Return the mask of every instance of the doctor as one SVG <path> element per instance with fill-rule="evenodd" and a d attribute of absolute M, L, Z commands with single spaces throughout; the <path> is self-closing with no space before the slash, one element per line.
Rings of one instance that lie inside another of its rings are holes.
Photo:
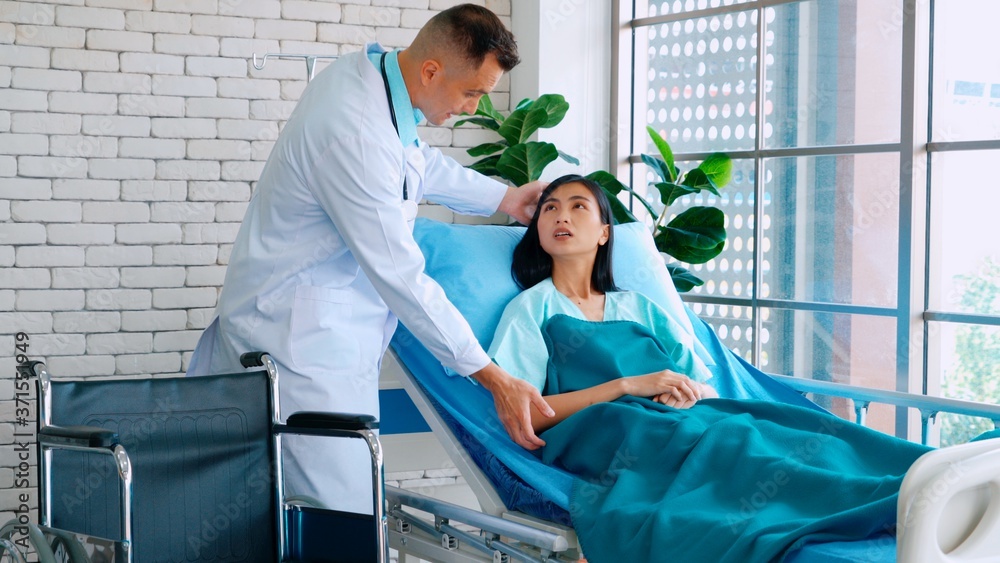
<path fill-rule="evenodd" d="M 519 62 L 514 38 L 493 13 L 479 6 L 460 5 L 437 14 L 422 28 L 409 49 L 386 53 L 377 43 L 336 60 L 309 84 L 271 151 L 234 245 L 215 319 L 202 336 L 190 364 L 189 375 L 238 371 L 241 352 L 267 350 L 280 366 L 280 403 L 284 413 L 309 410 L 378 414 L 378 381 L 381 358 L 400 318 L 442 364 L 462 375 L 471 375 L 492 392 L 503 423 L 515 442 L 531 450 L 543 445 L 530 425 L 529 403 L 543 412 L 552 412 L 536 389 L 494 365 L 476 340 L 468 324 L 424 270 L 424 259 L 411 233 L 419 202 L 425 197 L 461 213 L 481 215 L 502 211 L 527 224 L 543 186 L 535 182 L 516 190 L 465 168 L 417 138 L 417 123 L 424 119 L 438 126 L 457 113 L 474 113 L 481 96 L 492 91 L 503 74 Z M 312 495 L 335 509 L 371 513 L 370 467 L 366 446 L 358 441 L 288 436 L 284 455 L 288 493 Z"/>

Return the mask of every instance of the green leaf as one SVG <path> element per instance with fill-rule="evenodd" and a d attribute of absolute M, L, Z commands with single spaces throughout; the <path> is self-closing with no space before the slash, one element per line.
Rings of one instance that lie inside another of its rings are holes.
<path fill-rule="evenodd" d="M 508 146 L 506 142 L 500 141 L 502 142 L 488 143 L 481 144 L 467 150 L 467 154 L 473 157 L 477 157 L 492 154 L 505 148 Z"/>
<path fill-rule="evenodd" d="M 485 117 L 472 117 L 474 118 L 464 119 L 455 123 L 456 127 L 467 123 L 471 123 L 489 129 L 496 131 L 499 131 L 501 125 L 496 119 Z"/>
<path fill-rule="evenodd" d="M 644 163 L 655 171 L 663 182 L 673 182 L 673 176 L 666 166 L 666 163 L 660 158 L 645 154 L 641 154 L 641 158 Z"/>
<path fill-rule="evenodd" d="M 538 179 L 546 166 L 558 157 L 558 152 L 553 144 L 544 142 L 529 142 L 515 145 L 508 148 L 499 158 L 496 167 L 501 176 L 509 180 L 515 185 L 520 186 Z"/>
<path fill-rule="evenodd" d="M 580 165 L 580 160 L 562 151 L 558 151 L 559 157 L 565 161 L 578 166 Z"/>
<path fill-rule="evenodd" d="M 516 145 L 522 142 L 522 138 L 521 134 L 524 127 L 524 122 L 530 111 L 530 107 L 517 109 L 511 113 L 497 129 L 498 133 L 512 146 Z"/>
<path fill-rule="evenodd" d="M 624 224 L 634 222 L 638 221 L 637 220 L 628 209 L 626 205 L 617 198 L 609 196 L 609 201 L 613 218 L 615 224 Z"/>
<path fill-rule="evenodd" d="M 695 168 L 687 173 L 681 183 L 682 185 L 687 186 L 696 191 L 706 190 L 716 195 L 720 195 L 717 188 L 708 176 L 705 171 L 699 168 Z"/>
<path fill-rule="evenodd" d="M 732 160 L 727 154 L 721 153 L 713 153 L 700 164 L 697 168 L 703 171 L 707 176 L 714 186 L 722 187 L 729 183 L 732 177 Z"/>
<path fill-rule="evenodd" d="M 675 264 L 668 264 L 667 268 L 673 283 L 678 292 L 687 292 L 697 286 L 704 285 L 704 281 L 694 275 L 687 269 Z"/>
<path fill-rule="evenodd" d="M 515 110 L 524 108 L 531 104 L 533 101 L 530 97 L 522 100 L 515 106 Z"/>
<path fill-rule="evenodd" d="M 553 127 L 561 122 L 565 116 L 569 108 L 569 104 L 565 100 L 564 96 L 557 94 L 546 94 L 539 97 L 532 105 L 532 111 L 545 112 L 546 120 L 541 128 L 549 128 Z"/>
<path fill-rule="evenodd" d="M 556 94 L 547 94 L 540 97 L 529 105 L 517 109 L 502 123 L 498 132 L 512 145 L 526 142 L 534 132 L 541 128 L 552 127 L 562 121 L 569 107 L 563 96 Z"/>
<path fill-rule="evenodd" d="M 621 191 L 629 191 L 627 187 L 619 181 L 618 181 L 616 177 L 610 173 L 605 171 L 594 171 L 584 177 L 597 183 L 609 194 L 616 197 Z"/>
<path fill-rule="evenodd" d="M 666 178 L 667 181 L 672 182 L 676 181 L 676 169 L 672 150 L 666 140 L 661 137 L 651 126 L 647 126 L 647 131 L 654 143 L 657 147 L 667 167 L 667 170 L 673 174 L 670 178 Z"/>
<path fill-rule="evenodd" d="M 477 115 L 483 116 L 494 119 L 499 123 L 503 123 L 504 117 L 495 108 L 488 94 L 481 97 L 475 113 Z"/>
<path fill-rule="evenodd" d="M 499 160 L 501 155 L 496 155 L 487 157 L 469 165 L 468 168 L 469 168 L 487 176 L 493 176 L 502 177 L 496 166 Z"/>
<path fill-rule="evenodd" d="M 623 191 L 630 193 L 640 204 L 644 206 L 648 213 L 653 217 L 657 216 L 651 205 L 641 196 L 622 183 L 613 175 L 605 171 L 595 171 L 585 177 L 596 182 L 608 193 L 610 199 L 617 200 L 617 196 Z M 622 222 L 632 222 L 637 219 L 628 211 L 629 221 L 619 221 Z M 627 207 L 622 204 L 623 208 L 627 211 Z"/>
<path fill-rule="evenodd" d="M 660 193 L 660 199 L 663 204 L 668 206 L 681 197 L 698 192 L 698 190 L 687 186 L 670 183 L 661 182 L 654 185 Z"/>
<path fill-rule="evenodd" d="M 725 218 L 722 211 L 713 207 L 691 207 L 676 217 L 667 225 L 660 228 L 654 236 L 657 248 L 683 262 L 694 264 L 704 263 L 720 254 L 725 245 L 726 235 L 724 224 Z"/>

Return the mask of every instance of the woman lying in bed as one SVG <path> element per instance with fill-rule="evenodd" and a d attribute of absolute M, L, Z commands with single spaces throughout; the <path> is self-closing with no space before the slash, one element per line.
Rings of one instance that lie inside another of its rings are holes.
<path fill-rule="evenodd" d="M 775 561 L 806 542 L 852 540 L 893 533 L 897 492 L 906 469 L 929 448 L 893 438 L 815 410 L 759 401 L 720 399 L 710 383 L 712 374 L 686 344 L 684 333 L 663 310 L 640 294 L 616 290 L 610 264 L 614 241 L 610 207 L 601 187 L 579 176 L 565 176 L 551 183 L 542 195 L 535 216 L 515 251 L 512 273 L 524 291 L 506 307 L 489 353 L 505 370 L 538 386 L 557 415 L 550 418 L 533 411 L 532 423 L 547 444 L 540 454 L 545 462 L 562 467 L 576 476 L 569 512 L 589 561 Z"/>

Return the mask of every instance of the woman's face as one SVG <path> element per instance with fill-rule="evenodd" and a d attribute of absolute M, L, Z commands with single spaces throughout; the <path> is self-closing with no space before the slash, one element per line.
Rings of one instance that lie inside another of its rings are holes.
<path fill-rule="evenodd" d="M 541 246 L 553 259 L 576 256 L 595 256 L 599 245 L 605 244 L 608 240 L 610 226 L 602 222 L 600 208 L 596 199 L 590 190 L 583 183 L 571 182 L 556 188 L 546 199 L 541 202 L 537 227 Z"/>

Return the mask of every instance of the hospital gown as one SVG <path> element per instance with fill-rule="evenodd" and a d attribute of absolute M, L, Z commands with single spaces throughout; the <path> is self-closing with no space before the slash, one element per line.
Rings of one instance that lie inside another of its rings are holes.
<path fill-rule="evenodd" d="M 581 310 L 567 297 L 558 291 L 549 278 L 520 293 L 504 311 L 488 353 L 490 357 L 510 374 L 529 382 L 539 390 L 544 392 L 549 355 L 541 330 L 543 323 L 554 315 L 561 314 L 580 319 L 585 318 Z M 606 292 L 604 321 L 632 321 L 651 328 L 668 350 L 669 355 L 679 372 L 697 381 L 706 382 L 713 376 L 702 361 L 692 353 L 693 338 L 660 307 L 642 294 L 630 291 Z"/>

